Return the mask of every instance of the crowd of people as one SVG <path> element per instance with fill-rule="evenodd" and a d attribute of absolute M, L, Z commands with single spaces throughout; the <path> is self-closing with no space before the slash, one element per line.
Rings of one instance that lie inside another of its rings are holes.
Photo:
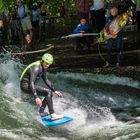
<path fill-rule="evenodd" d="M 0 44 L 1 48 L 0 52 L 2 53 L 5 46 L 10 44 L 11 45 L 20 45 L 21 50 L 26 51 L 31 50 L 35 50 L 37 46 L 35 45 L 40 41 L 42 41 L 43 36 L 45 40 L 45 35 L 44 35 L 46 28 L 46 20 L 48 20 L 48 18 L 46 8 L 44 3 L 41 3 L 39 6 L 38 4 L 34 2 L 30 10 L 29 9 L 26 3 L 25 4 L 23 0 L 17 0 L 16 7 L 14 10 L 10 10 L 8 14 L 3 13 L 5 12 L 0 13 Z"/>
<path fill-rule="evenodd" d="M 98 32 L 104 27 L 105 23 L 105 18 L 110 15 L 110 9 L 113 5 L 114 6 L 118 8 L 118 14 L 124 13 L 125 12 L 129 10 L 131 10 L 133 12 L 137 11 L 136 12 L 138 13 L 132 13 L 133 15 L 132 14 L 133 18 L 136 14 L 137 18 L 138 25 L 139 23 L 140 25 L 139 18 L 140 4 L 139 0 L 77 0 L 77 8 L 79 15 L 80 18 L 86 17 L 85 18 L 90 24 L 90 22 L 97 28 L 95 28 Z"/>
<path fill-rule="evenodd" d="M 130 0 L 129 3 L 126 3 L 125 0 L 124 1 L 118 0 L 113 0 L 109 2 L 108 3 L 103 0 L 77 0 L 77 7 L 79 15 L 80 21 L 80 22 L 74 30 L 73 33 L 80 33 L 95 32 L 100 33 L 100 32 L 106 25 L 111 23 L 119 14 L 126 12 L 131 9 L 131 13 L 132 19 L 131 18 L 132 24 L 136 22 L 138 26 L 138 29 L 140 29 L 140 14 L 139 16 L 140 8 L 140 1 L 135 1 L 135 4 Z M 107 39 L 107 49 L 106 62 L 105 67 L 108 67 L 111 63 L 111 50 L 114 44 L 114 47 L 115 45 L 117 51 L 116 66 L 119 67 L 120 65 L 120 60 L 122 52 L 122 34 L 123 30 L 121 30 L 115 36 L 111 36 L 108 32 Z M 87 47 L 88 52 L 90 52 L 90 44 L 91 42 L 89 37 L 87 36 L 80 38 L 82 37 L 77 38 L 76 43 L 77 49 L 82 55 L 83 51 L 82 52 L 83 49 L 82 44 L 86 45 Z M 132 10 L 132 6 L 136 6 L 136 19 L 135 21 L 133 13 L 134 14 Z"/>
<path fill-rule="evenodd" d="M 46 26 L 46 21 L 48 17 L 47 15 L 46 6 L 43 2 L 40 6 L 35 2 L 31 5 L 30 11 L 26 3 L 25 4 L 23 0 L 17 0 L 17 6 L 14 10 L 9 12 L 7 16 L 3 13 L 1 13 L 0 18 L 0 52 L 3 52 L 6 45 L 12 44 L 16 45 L 21 44 L 21 50 L 24 51 L 34 50 L 38 49 L 36 44 L 44 37 L 45 40 Z M 74 34 L 81 33 L 91 33 L 95 32 L 98 33 L 118 15 L 124 12 L 125 12 L 131 8 L 132 4 L 131 0 L 127 0 L 130 2 L 126 4 L 125 0 L 109 0 L 108 2 L 104 0 L 77 0 L 76 5 L 78 13 L 78 18 L 80 19 L 80 23 L 77 26 L 73 31 Z M 109 38 L 107 42 L 107 49 L 106 66 L 109 66 L 111 61 L 111 51 L 113 44 L 115 44 L 117 51 L 117 55 L 116 66 L 119 66 L 120 62 L 121 51 L 122 51 L 121 47 L 122 41 L 122 32 L 124 31 L 120 31 L 114 38 L 114 36 Z M 90 52 L 92 39 L 87 36 L 82 38 L 78 37 L 76 41 L 76 46 L 78 47 L 75 49 L 81 53 L 83 52 L 83 45 L 87 45 L 87 51 Z M 140 2 L 137 0 L 135 0 L 136 8 L 136 13 L 137 17 L 136 19 L 138 27 L 139 30 L 140 28 Z M 132 21 L 135 22 L 134 18 Z"/>

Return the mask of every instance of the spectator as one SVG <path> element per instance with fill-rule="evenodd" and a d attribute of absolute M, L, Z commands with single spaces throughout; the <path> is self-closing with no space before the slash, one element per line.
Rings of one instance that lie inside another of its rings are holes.
<path fill-rule="evenodd" d="M 6 12 L 2 12 L 0 15 L 3 23 L 4 33 L 4 44 L 7 45 L 8 45 L 9 42 L 8 37 L 9 25 L 9 21 L 8 23 L 7 17 L 5 13 Z"/>
<path fill-rule="evenodd" d="M 37 8 L 37 3 L 33 3 L 31 14 L 31 19 L 33 28 L 38 28 L 39 24 L 39 12 Z"/>
<path fill-rule="evenodd" d="M 138 28 L 140 31 L 140 0 L 137 0 L 136 2 L 136 6 L 137 18 L 137 22 Z"/>
<path fill-rule="evenodd" d="M 42 3 L 40 7 L 40 14 L 43 18 L 43 16 L 47 16 L 47 14 L 46 7 L 44 3 Z"/>
<path fill-rule="evenodd" d="M 128 8 L 126 2 L 121 0 L 112 0 L 112 2 L 110 6 L 113 5 L 115 5 L 118 9 L 118 14 L 123 14 L 121 13 L 127 12 Z"/>
<path fill-rule="evenodd" d="M 122 40 L 122 29 L 118 34 L 114 35 L 111 35 L 108 30 L 107 41 L 107 56 L 106 65 L 103 67 L 108 67 L 110 65 L 111 61 L 111 51 L 113 44 L 116 46 L 117 50 L 117 59 L 116 66 L 119 67 L 120 63 L 121 52 Z M 112 7 L 110 10 L 111 14 L 111 16 L 107 18 L 106 23 L 106 25 L 110 24 L 113 19 L 115 19 L 118 14 L 118 9 L 116 7 Z"/>
<path fill-rule="evenodd" d="M 4 43 L 4 35 L 5 31 L 4 28 L 3 21 L 4 20 L 0 19 L 0 53 L 4 52 L 3 51 Z"/>
<path fill-rule="evenodd" d="M 34 45 L 36 45 L 39 38 L 39 12 L 37 8 L 37 3 L 33 3 L 31 14 L 31 18 L 33 29 L 33 41 Z"/>
<path fill-rule="evenodd" d="M 60 6 L 59 12 L 60 10 L 60 16 L 64 18 L 66 14 L 66 10 L 64 5 Z"/>
<path fill-rule="evenodd" d="M 21 22 L 22 28 L 25 36 L 28 31 L 29 31 L 32 39 L 32 26 L 30 16 L 28 14 L 28 10 L 27 5 L 23 3 L 23 0 L 18 0 L 18 2 L 17 15 Z"/>
<path fill-rule="evenodd" d="M 80 53 L 83 53 L 83 49 L 82 45 L 85 44 L 86 44 L 86 45 L 88 49 L 89 52 L 90 50 L 90 40 L 88 36 L 86 37 L 81 37 L 77 38 L 76 43 L 77 49 L 76 47 L 77 51 L 80 51 Z M 73 32 L 75 34 L 79 33 L 83 33 L 83 34 L 87 32 L 89 32 L 89 27 L 87 23 L 86 19 L 82 18 L 80 21 L 80 25 L 79 23 Z"/>
<path fill-rule="evenodd" d="M 29 33 L 28 32 L 25 36 L 25 37 L 24 41 L 25 39 L 22 49 L 24 51 L 31 51 L 32 50 L 31 46 L 32 44 L 31 37 Z"/>
<path fill-rule="evenodd" d="M 90 15 L 93 26 L 95 26 L 97 30 L 97 32 L 99 32 L 104 28 L 105 24 L 105 5 L 104 0 L 93 0 L 93 4 L 90 8 Z"/>
<path fill-rule="evenodd" d="M 10 13 L 9 11 L 8 17 L 10 29 L 9 30 L 9 40 L 10 44 L 16 45 L 21 43 L 20 40 L 21 42 L 20 34 L 19 34 L 21 31 L 19 27 L 20 27 L 19 22 L 17 19 L 16 12 L 17 11 L 11 11 Z"/>
<path fill-rule="evenodd" d="M 89 19 L 89 7 L 88 0 L 77 0 L 77 7 L 79 15 L 80 15 L 80 19 L 83 18 L 85 18 L 87 21 L 88 23 Z"/>
<path fill-rule="evenodd" d="M 24 38 L 24 42 L 21 49 L 22 52 L 32 51 L 32 46 L 33 46 L 30 34 L 28 31 Z M 24 64 L 25 63 L 31 62 L 32 59 L 31 59 L 33 56 L 33 54 L 28 55 L 30 54 L 22 54 L 24 55 L 20 55 L 20 58 Z"/>
<path fill-rule="evenodd" d="M 40 18 L 39 24 L 40 28 L 39 26 L 40 30 L 39 35 L 39 39 L 40 41 L 44 41 L 46 38 L 46 24 L 49 20 L 48 19 L 46 7 L 44 3 L 42 3 L 39 10 Z"/>

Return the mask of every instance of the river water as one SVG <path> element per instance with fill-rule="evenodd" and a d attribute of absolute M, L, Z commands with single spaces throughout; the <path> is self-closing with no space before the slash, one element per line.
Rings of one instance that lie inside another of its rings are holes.
<path fill-rule="evenodd" d="M 37 113 L 38 108 L 35 105 L 32 96 L 29 95 L 22 92 L 19 87 L 19 76 L 24 66 L 19 63 L 12 60 L 8 60 L 0 64 L 0 131 L 0 140 L 67 140 L 140 140 L 140 82 L 127 77 L 117 77 L 114 75 L 97 75 L 89 73 L 82 74 L 78 73 L 63 72 L 55 73 L 48 73 L 49 78 L 57 89 L 63 91 L 63 98 L 59 98 L 54 95 L 53 98 L 55 111 L 61 114 L 68 115 L 74 118 L 74 120 L 66 124 L 55 127 L 45 127 L 37 121 L 39 117 Z M 43 85 L 42 81 L 38 82 Z"/>

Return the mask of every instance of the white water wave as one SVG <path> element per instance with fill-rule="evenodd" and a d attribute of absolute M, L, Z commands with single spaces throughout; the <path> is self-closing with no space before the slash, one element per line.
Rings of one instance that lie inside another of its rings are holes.
<path fill-rule="evenodd" d="M 60 73 L 55 74 L 55 77 L 64 79 L 70 79 L 79 81 L 87 83 L 90 82 L 97 82 L 105 84 L 118 85 L 127 86 L 136 88 L 140 89 L 140 82 L 131 78 L 125 77 L 120 77 L 110 74 L 112 75 L 107 74 L 107 75 L 98 74 L 84 73 L 86 74 L 81 73 L 83 74 L 78 73 L 62 72 L 58 72 Z"/>

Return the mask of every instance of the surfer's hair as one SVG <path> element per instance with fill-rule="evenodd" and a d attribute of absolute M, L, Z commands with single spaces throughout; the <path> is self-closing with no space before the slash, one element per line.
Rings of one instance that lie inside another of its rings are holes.
<path fill-rule="evenodd" d="M 115 6 L 114 6 L 110 8 L 110 10 L 114 9 L 118 11 L 118 8 Z"/>

